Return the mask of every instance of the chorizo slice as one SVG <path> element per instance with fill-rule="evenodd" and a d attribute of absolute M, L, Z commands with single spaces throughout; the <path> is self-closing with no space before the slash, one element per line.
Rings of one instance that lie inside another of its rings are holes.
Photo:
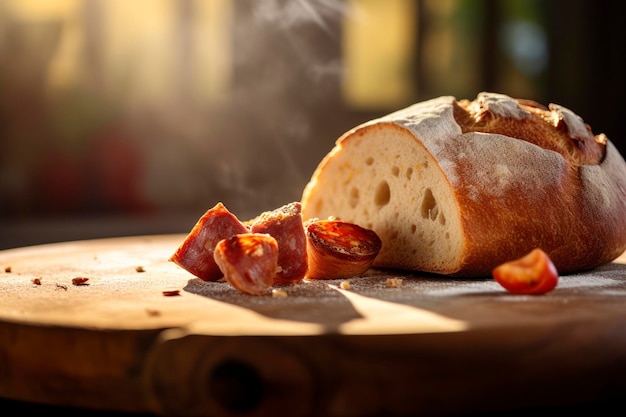
<path fill-rule="evenodd" d="M 174 253 L 169 259 L 170 260 L 197 277 L 205 281 L 215 281 L 221 278 L 223 274 L 214 259 L 214 249 L 218 242 L 235 235 L 249 232 L 248 228 L 220 202 L 205 212 L 200 218 Z"/>
<path fill-rule="evenodd" d="M 307 243 L 301 212 L 301 202 L 292 202 L 274 210 L 265 212 L 248 222 L 251 233 L 268 233 L 278 241 L 278 270 L 276 276 L 276 283 L 293 284 L 300 282 L 305 276 L 308 268 Z"/>
<path fill-rule="evenodd" d="M 279 248 L 276 239 L 268 234 L 246 233 L 236 235 L 220 241 L 215 247 L 214 258 L 225 278 L 232 286 L 242 292 L 252 295 L 262 295 L 268 292 L 274 281 L 277 269 Z"/>
<path fill-rule="evenodd" d="M 349 222 L 337 220 L 312 220 L 306 223 L 306 229 L 308 260 L 308 266 L 307 279 L 327 279 L 348 278 L 361 275 L 371 267 L 382 246 L 382 241 L 374 231 Z"/>

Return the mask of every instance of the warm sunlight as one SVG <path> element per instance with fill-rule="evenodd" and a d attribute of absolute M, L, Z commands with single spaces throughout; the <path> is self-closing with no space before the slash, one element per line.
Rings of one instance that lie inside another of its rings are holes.
<path fill-rule="evenodd" d="M 111 0 L 104 2 L 86 2 L 79 0 L 44 1 L 40 0 L 10 0 L 5 6 L 10 14 L 18 19 L 30 46 L 47 56 L 46 89 L 52 94 L 83 87 L 95 86 L 106 91 L 109 96 L 124 97 L 129 106 L 143 105 L 156 101 L 175 100 L 184 95 L 191 95 L 193 99 L 206 102 L 223 93 L 228 87 L 231 75 L 230 33 L 232 8 L 231 0 L 198 1 L 193 3 L 193 7 L 184 7 L 184 3 L 174 0 L 153 0 L 147 8 L 144 2 L 130 2 L 123 0 Z"/>
<path fill-rule="evenodd" d="M 347 102 L 356 107 L 365 107 L 396 106 L 409 100 L 415 93 L 414 76 L 411 72 L 413 68 L 417 27 L 417 4 L 411 0 L 390 0 L 383 2 L 360 0 L 350 0 L 351 12 L 345 17 L 343 48 L 346 70 L 343 82 L 344 95 Z"/>

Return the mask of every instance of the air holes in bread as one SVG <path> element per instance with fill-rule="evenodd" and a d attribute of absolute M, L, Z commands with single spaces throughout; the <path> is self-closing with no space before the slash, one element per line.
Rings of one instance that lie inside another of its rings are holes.
<path fill-rule="evenodd" d="M 392 174 L 394 177 L 398 177 L 400 170 L 398 166 L 393 166 L 391 170 Z"/>
<path fill-rule="evenodd" d="M 349 197 L 349 207 L 354 208 L 358 205 L 359 201 L 359 197 L 360 197 L 358 188 L 354 187 L 353 186 L 350 190 Z"/>
<path fill-rule="evenodd" d="M 391 198 L 389 185 L 386 181 L 382 181 L 377 185 L 374 197 L 374 202 L 376 206 L 380 207 L 384 206 L 388 204 Z"/>
<path fill-rule="evenodd" d="M 430 188 L 428 188 L 424 191 L 424 195 L 422 200 L 421 209 L 421 216 L 425 219 L 429 219 L 434 221 L 437 217 L 439 211 L 436 200 L 434 197 Z"/>
<path fill-rule="evenodd" d="M 372 165 L 374 161 L 373 157 L 368 157 L 365 162 L 366 164 L 366 165 L 370 166 Z"/>
<path fill-rule="evenodd" d="M 413 168 L 409 167 L 410 168 L 407 168 L 405 175 L 407 180 L 410 180 L 413 174 Z"/>

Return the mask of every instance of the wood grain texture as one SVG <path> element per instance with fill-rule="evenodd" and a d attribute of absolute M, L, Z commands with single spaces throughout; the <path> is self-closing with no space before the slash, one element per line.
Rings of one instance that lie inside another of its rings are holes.
<path fill-rule="evenodd" d="M 341 279 L 280 286 L 289 296 L 284 298 L 245 295 L 224 282 L 203 282 L 167 260 L 185 235 L 157 235 L 60 243 L 0 251 L 0 397 L 22 401 L 123 412 L 189 416 L 344 415 L 444 415 L 599 400 L 623 395 L 626 389 L 626 255 L 591 272 L 562 276 L 556 290 L 542 296 L 510 295 L 491 279 L 455 279 L 441 276 L 372 269 L 365 276 L 350 279 L 350 290 L 340 289 Z M 401 288 L 384 286 L 387 278 L 403 278 Z M 72 285 L 75 277 L 88 278 L 85 286 Z M 180 291 L 178 296 L 164 296 L 163 291 Z"/>

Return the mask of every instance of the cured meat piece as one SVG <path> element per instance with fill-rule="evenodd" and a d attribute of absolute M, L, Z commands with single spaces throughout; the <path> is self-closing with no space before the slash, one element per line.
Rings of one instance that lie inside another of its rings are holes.
<path fill-rule="evenodd" d="M 175 263 L 197 277 L 205 281 L 214 281 L 222 278 L 222 274 L 213 257 L 215 247 L 219 241 L 240 234 L 249 232 L 248 228 L 220 202 L 219 202 L 201 217 L 169 260 Z"/>
<path fill-rule="evenodd" d="M 336 220 L 312 220 L 307 222 L 306 231 L 308 250 L 308 267 L 307 279 L 327 279 L 348 278 L 360 275 L 366 272 L 373 263 L 381 248 L 382 244 L 381 240 L 375 232 L 352 223 Z"/>
<path fill-rule="evenodd" d="M 214 257 L 215 261 L 221 270 L 226 280 L 235 288 L 250 295 L 262 295 L 268 292 L 274 281 L 278 265 L 279 247 L 275 238 L 268 234 L 248 233 L 236 235 L 222 240 L 215 246 Z"/>
<path fill-rule="evenodd" d="M 265 212 L 248 222 L 251 232 L 256 233 L 267 233 L 274 237 L 277 241 L 279 250 L 278 257 L 278 270 L 276 276 L 276 283 L 292 284 L 300 282 L 305 277 L 308 266 L 306 236 L 301 214 L 301 202 L 292 202 L 274 210 Z"/>

